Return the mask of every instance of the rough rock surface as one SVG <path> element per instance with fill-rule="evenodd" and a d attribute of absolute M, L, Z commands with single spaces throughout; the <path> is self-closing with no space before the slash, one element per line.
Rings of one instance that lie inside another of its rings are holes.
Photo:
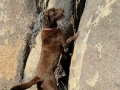
<path fill-rule="evenodd" d="M 71 62 L 70 72 L 69 79 L 69 90 L 120 90 L 120 43 L 120 17 L 120 1 L 118 0 L 95 0 L 97 1 L 91 0 L 87 0 L 86 2 L 86 6 L 80 22 L 79 29 L 80 34 L 76 41 L 75 48 Z"/>
<path fill-rule="evenodd" d="M 22 75 L 21 75 L 23 71 L 24 64 L 23 63 L 26 57 L 26 48 L 27 42 L 29 38 L 31 32 L 30 28 L 29 28 L 34 18 L 34 14 L 36 9 L 35 8 L 30 6 L 35 6 L 33 1 L 31 0 L 0 0 L 0 90 L 9 90 L 10 87 L 21 82 Z"/>
<path fill-rule="evenodd" d="M 120 65 L 120 37 L 119 33 L 120 23 L 120 12 L 119 14 L 120 9 L 119 0 L 86 0 L 86 2 L 85 9 L 80 22 L 79 29 L 80 34 L 75 43 L 75 46 L 73 54 L 70 68 L 69 83 L 69 90 L 120 90 L 120 69 L 119 71 Z M 29 50 L 28 43 L 30 38 L 31 32 L 30 27 L 32 22 L 35 21 L 34 18 L 35 12 L 36 14 L 35 0 L 0 0 L 0 90 L 8 90 L 14 85 L 19 84 L 19 83 L 28 81 L 32 78 L 34 77 L 34 73 L 35 73 L 38 61 L 39 61 L 41 48 L 41 32 L 37 35 L 35 48 L 33 48 L 30 52 Z M 63 7 L 65 10 L 65 17 L 63 21 L 61 22 L 68 21 L 69 21 L 71 17 L 71 13 L 73 6 L 73 4 L 72 6 L 74 0 L 49 0 L 48 8 L 55 7 L 60 8 L 58 7 Z M 33 87 L 28 90 L 36 90 L 34 85 Z M 80 0 L 76 0 L 77 2 L 82 1 Z M 48 0 L 44 0 L 46 3 Z M 66 26 L 70 24 L 68 22 Z M 40 2 L 43 1 L 43 0 L 40 0 Z M 77 11 L 78 13 L 81 11 Z M 24 77 L 23 75 L 24 72 Z"/>

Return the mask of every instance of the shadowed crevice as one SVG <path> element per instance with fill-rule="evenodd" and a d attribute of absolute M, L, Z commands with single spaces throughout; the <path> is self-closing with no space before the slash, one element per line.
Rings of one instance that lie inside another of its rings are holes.
<path fill-rule="evenodd" d="M 74 2 L 73 8 L 74 6 L 73 10 L 74 20 L 74 24 L 75 30 L 78 30 L 79 24 L 84 10 L 85 6 L 86 0 L 79 0 L 79 2 L 77 2 L 73 0 Z"/>
<path fill-rule="evenodd" d="M 65 70 L 66 76 L 63 77 L 58 80 L 59 84 L 59 88 L 58 86 L 59 90 L 68 90 L 68 86 L 69 72 L 69 71 L 71 60 L 72 55 L 71 57 L 72 53 L 73 55 L 74 46 L 74 42 L 72 42 L 68 47 L 68 51 L 63 53 L 63 56 L 60 62 L 64 70 Z M 86 0 L 80 0 L 78 4 L 78 2 L 75 1 L 77 0 L 73 0 L 73 13 L 74 25 L 73 26 L 74 32 L 78 31 L 79 24 L 81 19 L 81 17 L 84 11 L 85 5 Z"/>
<path fill-rule="evenodd" d="M 31 51 L 30 45 L 29 44 L 31 35 L 27 35 L 26 39 L 25 42 L 26 40 L 26 45 L 24 53 L 24 54 L 23 58 L 24 56 L 23 61 L 23 65 L 22 70 L 20 74 L 22 75 L 20 75 L 21 77 L 21 83 L 24 77 L 24 71 L 26 66 L 27 60 Z"/>
<path fill-rule="evenodd" d="M 58 79 L 59 87 L 58 85 L 58 90 L 67 90 L 68 88 L 69 71 L 69 69 L 71 61 L 71 57 L 73 56 L 71 56 L 73 52 L 74 48 L 74 42 L 73 42 L 68 46 L 68 50 L 67 52 L 63 52 L 63 56 L 60 62 L 62 66 L 64 71 L 65 71 L 66 75 L 66 76 L 63 77 Z M 79 0 L 81 1 L 77 4 L 78 3 L 74 0 L 73 0 L 74 4 L 73 2 L 73 16 L 74 22 L 73 29 L 75 29 L 75 33 L 78 29 L 78 28 L 80 21 L 82 15 L 84 10 L 86 0 Z M 24 60 L 23 71 L 21 73 L 21 77 L 23 80 L 24 76 L 24 72 L 27 60 L 30 53 L 30 50 L 29 43 L 32 39 L 32 43 L 33 42 L 34 42 L 37 35 L 39 31 L 38 28 L 42 27 L 40 26 L 42 22 L 40 22 L 41 18 L 39 18 L 37 18 L 36 22 L 32 30 L 33 34 L 32 35 L 33 37 L 32 38 L 31 40 L 29 40 L 31 39 L 26 40 L 26 45 L 25 49 Z M 49 1 L 50 0 L 47 0 L 46 5 L 48 5 Z M 38 0 L 36 0 L 36 3 L 38 3 Z M 40 11 L 36 11 L 39 13 L 40 13 Z M 41 17 L 42 17 L 43 14 L 41 14 Z M 38 9 L 37 7 L 36 9 Z"/>

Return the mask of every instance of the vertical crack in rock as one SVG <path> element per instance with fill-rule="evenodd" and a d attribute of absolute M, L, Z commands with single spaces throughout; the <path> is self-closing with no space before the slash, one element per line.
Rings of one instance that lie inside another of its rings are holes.
<path fill-rule="evenodd" d="M 66 76 L 63 77 L 59 79 L 59 86 L 60 84 L 59 90 L 68 90 L 68 83 L 69 73 L 69 69 L 71 61 L 71 56 L 73 52 L 74 48 L 74 42 L 72 42 L 68 47 L 68 51 L 65 53 L 64 51 L 63 56 L 61 60 L 62 61 L 60 61 L 63 68 L 65 70 Z M 74 30 L 72 31 L 76 32 L 78 29 L 79 24 L 82 14 L 84 10 L 86 0 L 81 0 L 77 2 L 78 1 L 73 0 L 73 3 L 72 6 L 73 4 L 72 8 L 73 12 L 72 11 L 73 19 L 73 28 Z"/>
<path fill-rule="evenodd" d="M 22 82 L 22 80 L 24 77 L 24 72 L 27 60 L 27 59 L 29 55 L 31 50 L 29 44 L 31 35 L 29 34 L 27 34 L 26 41 L 25 39 L 26 44 L 24 56 L 22 57 L 24 57 L 23 61 L 23 65 L 21 73 L 20 77 L 21 75 L 21 81 L 19 82 Z"/>
<path fill-rule="evenodd" d="M 77 1 L 73 0 L 74 4 L 73 2 L 73 9 L 74 23 L 74 29 L 77 30 L 78 30 L 78 28 L 80 21 L 81 17 L 83 13 L 86 1 L 87 0 L 78 0 L 80 1 L 75 0 Z"/>
<path fill-rule="evenodd" d="M 23 71 L 21 73 L 22 80 L 24 77 L 24 70 L 26 66 L 27 59 L 30 53 L 31 48 L 34 47 L 35 43 L 35 39 L 37 35 L 41 29 L 42 25 L 42 19 L 44 12 L 48 5 L 49 1 L 50 0 L 34 0 L 36 1 L 36 5 L 37 13 L 39 14 L 32 29 L 32 35 L 30 39 L 29 40 L 27 36 L 26 45 L 25 51 L 26 49 L 24 56 L 25 54 L 24 59 Z M 62 56 L 61 62 L 62 66 L 66 73 L 66 76 L 59 79 L 58 80 L 60 86 L 59 87 L 58 86 L 59 90 L 67 90 L 68 86 L 68 85 L 69 69 L 71 60 L 71 56 L 73 52 L 74 46 L 74 42 L 72 42 L 68 47 L 68 51 L 65 53 L 63 53 L 63 58 Z M 80 19 L 84 10 L 86 0 L 82 0 L 78 1 L 79 2 L 73 0 L 73 13 L 72 11 L 73 15 L 73 25 L 74 23 L 73 27 L 75 30 L 76 31 L 78 30 L 78 26 L 79 26 Z M 42 7 L 40 6 L 42 3 Z M 77 8 L 76 6 L 77 4 Z M 29 45 L 30 43 L 30 47 Z"/>

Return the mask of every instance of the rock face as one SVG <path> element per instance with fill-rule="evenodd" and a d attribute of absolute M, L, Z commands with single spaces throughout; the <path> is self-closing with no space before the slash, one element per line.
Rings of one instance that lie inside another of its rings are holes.
<path fill-rule="evenodd" d="M 80 34 L 75 43 L 75 46 L 71 62 L 69 79 L 68 90 L 120 90 L 120 69 L 119 71 L 120 65 L 120 36 L 119 32 L 120 24 L 120 12 L 119 14 L 120 9 L 119 0 L 95 0 L 97 1 L 90 0 L 86 0 L 85 9 L 82 15 L 78 30 Z M 35 1 L 39 2 L 39 7 L 41 3 L 48 3 L 48 8 L 55 7 L 57 8 L 62 7 L 65 9 L 65 17 L 62 22 L 69 21 L 72 15 L 71 12 L 74 6 L 78 6 L 73 4 L 73 0 L 0 0 L 0 90 L 8 90 L 14 85 L 24 82 L 28 81 L 33 78 L 35 73 L 38 61 L 39 61 L 41 48 L 41 32 L 37 35 L 35 48 L 30 51 L 28 44 L 29 40 L 30 42 L 31 31 L 30 29 L 31 23 L 35 21 L 36 5 Z M 78 19 L 81 13 L 80 9 L 77 9 Z M 28 90 L 36 90 L 34 86 Z M 69 25 L 69 23 L 65 23 L 65 27 Z M 85 0 L 75 0 L 80 2 Z M 78 24 L 79 20 L 76 23 Z M 70 28 L 72 29 L 72 25 Z"/>
<path fill-rule="evenodd" d="M 36 9 L 35 8 L 30 6 L 35 6 L 33 1 L 31 0 L 0 0 L 0 90 L 9 90 L 10 87 L 14 85 L 20 83 L 20 81 L 22 77 L 23 70 L 24 64 L 23 64 L 27 54 L 26 53 L 27 44 L 29 39 L 30 33 L 31 32 L 30 28 L 29 28 L 34 18 L 34 14 Z"/>
<path fill-rule="evenodd" d="M 95 2 L 92 0 L 87 0 L 86 2 L 85 9 L 80 22 L 79 29 L 80 34 L 76 42 L 74 51 L 73 56 L 71 62 L 69 80 L 69 90 L 120 90 L 120 43 L 120 33 L 119 35 L 120 29 L 119 31 L 120 25 L 120 12 L 119 14 L 120 8 L 120 4 L 119 6 L 120 1 L 118 0 L 103 0 L 105 1 L 98 0 Z"/>

